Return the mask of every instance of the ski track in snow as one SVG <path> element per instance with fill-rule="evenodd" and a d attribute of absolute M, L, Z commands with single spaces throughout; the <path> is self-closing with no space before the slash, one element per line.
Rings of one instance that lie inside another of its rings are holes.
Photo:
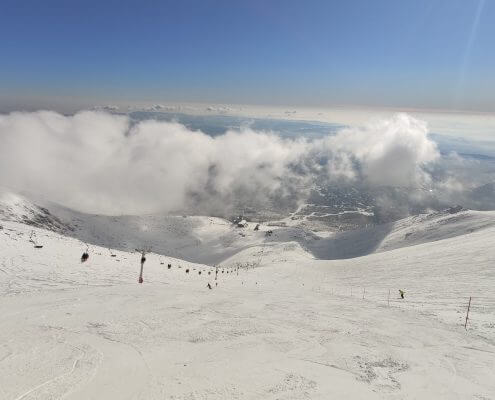
<path fill-rule="evenodd" d="M 0 233 L 0 392 L 1 400 L 54 399 L 327 399 L 331 398 L 374 399 L 495 399 L 495 299 L 493 292 L 495 280 L 495 229 L 488 222 L 495 218 L 489 212 L 435 219 L 445 221 L 442 240 L 421 243 L 419 232 L 434 232 L 428 216 L 397 223 L 374 254 L 345 260 L 317 260 L 294 240 L 253 243 L 223 261 L 216 288 L 213 267 L 148 253 L 144 269 L 144 284 L 138 285 L 139 254 L 115 250 L 116 257 L 110 257 L 107 249 L 91 246 L 89 261 L 81 265 L 79 258 L 85 247 L 83 242 L 34 227 L 41 249 L 34 249 L 28 239 L 33 228 L 16 222 L 2 222 Z M 468 296 L 474 297 L 467 331 L 463 326 Z M 406 289 L 406 299 L 398 299 L 398 288 Z M 407 239 L 415 241 L 399 246 L 408 231 Z M 240 273 L 225 273 L 240 265 Z M 469 232 L 478 223 L 486 227 Z M 207 282 L 213 283 L 213 291 L 206 288 Z"/>

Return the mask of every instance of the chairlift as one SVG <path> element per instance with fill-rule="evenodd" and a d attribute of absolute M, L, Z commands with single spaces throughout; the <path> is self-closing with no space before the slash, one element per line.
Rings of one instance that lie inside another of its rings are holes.
<path fill-rule="evenodd" d="M 89 245 L 86 244 L 86 248 L 81 257 L 81 263 L 82 263 L 86 262 L 89 258 Z"/>

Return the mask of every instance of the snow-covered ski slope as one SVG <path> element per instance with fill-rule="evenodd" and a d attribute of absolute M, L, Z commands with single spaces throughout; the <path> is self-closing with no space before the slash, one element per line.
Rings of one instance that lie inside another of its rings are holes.
<path fill-rule="evenodd" d="M 241 230 L 225 225 L 224 230 L 253 242 L 223 255 L 216 287 L 213 267 L 153 253 L 147 255 L 142 286 L 138 284 L 140 254 L 112 249 L 113 258 L 106 246 L 89 245 L 90 257 L 86 264 L 79 261 L 86 244 L 75 238 L 15 221 L 0 220 L 0 399 L 367 399 L 495 399 L 495 239 L 494 214 L 470 212 L 412 217 L 389 226 L 319 238 L 298 228 L 270 227 L 275 231 L 271 237 L 255 236 L 250 229 Z M 350 248 L 352 235 L 373 235 L 376 229 L 389 230 L 366 256 L 344 259 L 317 259 L 307 243 L 331 243 L 333 236 Z M 474 296 L 467 331 L 463 326 L 469 296 Z M 206 251 L 207 247 L 191 246 L 188 252 Z M 398 298 L 398 288 L 406 291 L 405 300 Z M 23 205 L 8 217 L 26 212 Z M 206 222 L 201 229 L 208 231 Z"/>

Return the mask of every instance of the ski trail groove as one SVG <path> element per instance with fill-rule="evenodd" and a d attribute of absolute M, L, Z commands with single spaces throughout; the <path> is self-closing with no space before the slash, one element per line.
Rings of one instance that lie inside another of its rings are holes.
<path fill-rule="evenodd" d="M 71 370 L 67 372 L 57 376 L 42 383 L 29 390 L 13 400 L 21 400 L 37 390 L 47 385 L 73 373 L 77 365 L 83 357 L 79 357 L 81 358 L 76 359 L 73 364 Z"/>

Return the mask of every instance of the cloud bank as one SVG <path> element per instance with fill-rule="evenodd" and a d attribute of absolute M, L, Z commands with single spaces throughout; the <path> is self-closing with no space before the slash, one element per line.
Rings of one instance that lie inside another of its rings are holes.
<path fill-rule="evenodd" d="M 438 159 L 439 155 L 435 144 L 428 137 L 426 124 L 405 114 L 399 114 L 388 119 L 374 121 L 360 128 L 345 129 L 334 135 L 315 140 L 301 139 L 284 139 L 269 132 L 257 132 L 248 128 L 213 137 L 198 131 L 193 131 L 177 123 L 149 120 L 134 123 L 126 116 L 109 114 L 103 111 L 84 111 L 68 117 L 48 110 L 30 113 L 16 112 L 0 116 L 0 185 L 40 194 L 53 201 L 84 212 L 111 214 L 169 212 L 184 209 L 194 197 L 221 208 L 238 196 L 259 198 L 279 193 L 304 195 L 316 177 L 330 183 L 338 181 L 357 181 L 370 185 L 387 185 L 415 187 L 427 184 L 431 179 L 424 167 Z"/>

